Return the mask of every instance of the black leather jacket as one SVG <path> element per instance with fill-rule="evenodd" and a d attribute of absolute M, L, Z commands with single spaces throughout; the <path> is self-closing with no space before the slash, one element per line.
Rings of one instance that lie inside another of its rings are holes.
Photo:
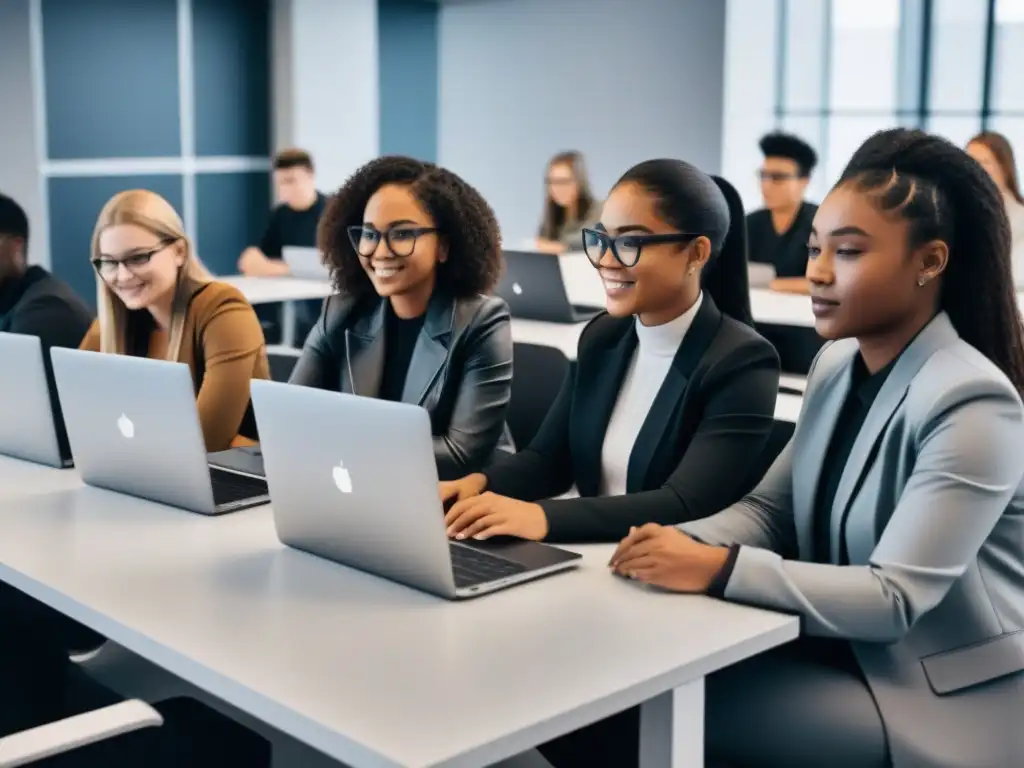
<path fill-rule="evenodd" d="M 513 451 L 512 443 L 505 421 L 511 391 L 513 349 L 510 314 L 504 300 L 483 296 L 455 299 L 438 292 L 432 298 L 410 362 L 402 400 L 423 406 L 431 416 L 434 452 L 440 479 L 454 479 L 483 468 L 490 461 L 496 449 Z M 373 397 L 378 396 L 385 359 L 385 324 L 386 300 L 374 295 L 359 299 L 337 295 L 326 298 L 318 321 L 311 332 L 290 379 L 290 383 Z"/>

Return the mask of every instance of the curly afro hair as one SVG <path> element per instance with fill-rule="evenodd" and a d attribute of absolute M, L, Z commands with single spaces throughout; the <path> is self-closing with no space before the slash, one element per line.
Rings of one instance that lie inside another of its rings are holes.
<path fill-rule="evenodd" d="M 448 246 L 448 259 L 437 266 L 437 286 L 455 297 L 467 297 L 491 292 L 500 277 L 503 262 L 499 229 L 493 210 L 476 189 L 455 174 L 434 164 L 402 156 L 385 156 L 369 162 L 356 171 L 329 201 L 318 226 L 318 246 L 331 272 L 332 281 L 339 292 L 347 295 L 361 296 L 376 292 L 347 234 L 347 226 L 362 224 L 364 211 L 369 200 L 378 189 L 389 184 L 407 185 L 421 205 L 428 211 Z"/>
<path fill-rule="evenodd" d="M 799 137 L 791 134 L 780 132 L 773 132 L 762 137 L 759 142 L 759 147 L 765 157 L 778 157 L 793 160 L 797 165 L 801 177 L 808 178 L 817 164 L 817 155 L 813 148 Z"/>

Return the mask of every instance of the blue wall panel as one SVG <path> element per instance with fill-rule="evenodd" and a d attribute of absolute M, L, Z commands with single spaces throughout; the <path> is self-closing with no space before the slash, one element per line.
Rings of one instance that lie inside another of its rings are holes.
<path fill-rule="evenodd" d="M 196 154 L 202 156 L 233 155 L 267 156 L 270 144 L 269 0 L 193 0 L 193 36 L 196 125 Z"/>
<path fill-rule="evenodd" d="M 198 219 L 197 224 L 197 250 L 206 266 L 215 274 L 235 274 L 237 259 L 246 246 L 257 244 L 268 220 L 271 202 L 270 180 L 266 172 L 199 174 L 196 179 Z"/>
<path fill-rule="evenodd" d="M 50 178 L 48 182 L 51 260 L 52 271 L 71 285 L 82 298 L 95 308 L 95 284 L 94 271 L 90 263 L 90 246 L 92 233 L 102 206 L 115 194 L 126 189 L 146 188 L 164 196 L 180 213 L 182 209 L 182 181 L 179 175 L 148 175 L 144 176 L 119 176 Z"/>
<path fill-rule="evenodd" d="M 380 111 L 380 148 L 382 154 L 403 154 L 434 162 L 438 153 L 438 24 L 439 6 L 420 0 L 378 0 Z"/>
<path fill-rule="evenodd" d="M 176 0 L 42 0 L 43 39 L 49 159 L 174 156 L 180 154 Z"/>

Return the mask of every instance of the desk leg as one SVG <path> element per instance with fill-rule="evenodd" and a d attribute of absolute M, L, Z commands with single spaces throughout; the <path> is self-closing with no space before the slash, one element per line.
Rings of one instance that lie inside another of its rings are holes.
<path fill-rule="evenodd" d="M 282 332 L 281 345 L 288 347 L 295 347 L 296 335 L 296 301 L 287 301 L 283 303 L 282 312 Z"/>
<path fill-rule="evenodd" d="M 705 685 L 702 677 L 643 703 L 641 707 L 640 742 L 640 768 L 704 768 L 704 733 Z"/>

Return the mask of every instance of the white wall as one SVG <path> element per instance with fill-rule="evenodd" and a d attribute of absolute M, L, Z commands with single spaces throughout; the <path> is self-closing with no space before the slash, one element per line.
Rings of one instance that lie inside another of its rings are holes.
<path fill-rule="evenodd" d="M 318 185 L 324 191 L 336 190 L 357 167 L 379 155 L 379 139 L 377 13 L 377 0 L 274 0 L 272 15 L 272 38 L 274 105 L 273 123 L 275 147 L 298 146 L 311 152 L 317 167 Z"/>
<path fill-rule="evenodd" d="M 0 191 L 12 197 L 25 209 L 30 221 L 30 261 L 48 266 L 50 261 L 43 189 L 39 166 L 41 134 L 38 130 L 36 110 L 33 99 L 33 67 L 29 0 L 0 0 L 0 106 L 0 187 Z"/>
<path fill-rule="evenodd" d="M 488 0 L 445 5 L 441 10 L 440 45 L 439 162 L 476 185 L 497 211 L 506 242 L 513 244 L 534 234 L 542 211 L 544 166 L 554 152 L 579 148 L 587 157 L 596 194 L 604 196 L 618 177 L 634 163 L 657 157 L 679 157 L 715 174 L 720 171 L 723 100 L 723 58 L 726 2 L 713 0 Z"/>

